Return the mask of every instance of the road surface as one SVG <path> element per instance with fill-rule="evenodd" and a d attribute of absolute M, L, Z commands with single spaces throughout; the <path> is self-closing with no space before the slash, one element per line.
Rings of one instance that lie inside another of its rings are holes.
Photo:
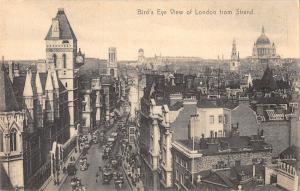
<path fill-rule="evenodd" d="M 92 191 L 96 190 L 103 191 L 110 191 L 117 190 L 114 185 L 114 181 L 113 180 L 108 184 L 102 184 L 102 176 L 100 172 L 99 174 L 99 165 L 103 168 L 105 161 L 102 160 L 103 148 L 98 145 L 100 144 L 93 144 L 88 151 L 87 158 L 87 159 L 89 166 L 87 170 L 83 171 L 79 170 L 79 162 L 76 166 L 77 170 L 76 176 L 81 179 L 81 183 L 86 186 L 88 191 Z M 62 191 L 72 191 L 71 185 L 70 185 L 72 177 L 68 176 L 66 180 L 60 189 Z M 131 191 L 124 173 L 123 175 L 125 184 L 124 182 L 122 189 L 122 191 Z M 113 153 L 119 153 L 119 149 L 120 141 L 118 138 L 116 145 L 114 146 Z M 107 136 L 109 136 L 111 132 L 115 130 L 117 126 L 115 126 L 107 132 Z M 100 176 L 96 183 L 96 175 L 97 171 Z M 119 171 L 123 172 L 120 166 Z"/>

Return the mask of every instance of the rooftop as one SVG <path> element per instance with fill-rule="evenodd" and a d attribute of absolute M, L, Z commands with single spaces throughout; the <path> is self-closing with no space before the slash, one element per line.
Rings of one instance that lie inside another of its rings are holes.
<path fill-rule="evenodd" d="M 56 17 L 53 19 L 57 19 L 59 22 L 59 26 L 60 34 L 59 38 L 53 37 L 52 34 L 52 24 L 48 32 L 46 38 L 45 36 L 45 40 L 50 40 L 67 39 L 72 39 L 76 41 L 77 40 L 75 35 L 73 31 L 65 13 L 63 9 L 59 8 Z"/>
<path fill-rule="evenodd" d="M 272 146 L 266 143 L 263 138 L 262 138 L 258 136 L 233 136 L 229 137 L 209 138 L 203 138 L 199 140 L 195 140 L 193 145 L 193 139 L 178 140 L 179 143 L 184 146 L 190 150 L 193 150 L 193 148 L 203 155 L 212 155 L 228 153 L 239 152 L 255 151 L 266 150 L 271 150 Z"/>
<path fill-rule="evenodd" d="M 1 88 L 0 95 L 0 112 L 18 111 L 20 108 L 17 102 L 17 100 L 14 93 L 12 83 L 5 69 L 4 65 L 0 65 L 0 90 Z"/>
<path fill-rule="evenodd" d="M 261 190 L 268 191 L 282 191 L 284 190 L 273 185 L 263 185 L 264 170 L 264 166 L 261 164 L 256 164 L 254 168 L 255 168 L 255 181 L 253 178 L 253 165 L 233 166 L 235 167 L 213 170 L 200 174 L 201 178 L 201 183 L 197 186 L 196 190 L 205 190 L 206 188 L 210 188 L 213 190 L 224 190 L 222 191 L 229 190 L 237 190 L 239 185 L 240 185 L 243 191 L 263 191 Z"/>

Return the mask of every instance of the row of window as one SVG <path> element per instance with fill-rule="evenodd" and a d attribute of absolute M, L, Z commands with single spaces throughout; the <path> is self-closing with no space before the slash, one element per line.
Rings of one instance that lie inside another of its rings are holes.
<path fill-rule="evenodd" d="M 63 61 L 63 68 L 67 68 L 67 59 L 66 54 L 64 54 L 62 55 Z M 53 54 L 53 60 L 55 68 L 57 68 L 57 55 L 55 54 Z"/>
<path fill-rule="evenodd" d="M 224 130 L 224 134 L 222 130 L 218 130 L 220 131 L 217 131 L 213 132 L 215 131 L 210 131 L 210 138 L 224 137 L 226 133 L 226 130 Z M 204 137 L 204 134 L 201 136 Z"/>
<path fill-rule="evenodd" d="M 216 115 L 217 120 L 218 119 L 218 123 L 222 123 L 227 124 L 227 119 L 228 121 L 227 116 L 227 115 L 222 116 L 224 115 L 219 115 L 218 118 L 217 117 Z M 209 118 L 209 122 L 210 124 L 214 124 L 215 122 L 215 116 L 214 115 L 210 115 Z"/>
<path fill-rule="evenodd" d="M 17 131 L 16 129 L 12 129 L 10 132 L 9 136 L 10 144 L 10 151 L 16 151 L 17 149 Z M 4 146 L 3 132 L 0 131 L 0 152 L 3 152 L 4 150 L 3 144 Z"/>
<path fill-rule="evenodd" d="M 59 48 L 64 47 L 64 48 L 68 47 L 72 47 L 73 46 L 68 44 L 64 44 L 62 45 L 47 45 L 48 48 L 52 48 L 50 47 L 55 48 Z"/>

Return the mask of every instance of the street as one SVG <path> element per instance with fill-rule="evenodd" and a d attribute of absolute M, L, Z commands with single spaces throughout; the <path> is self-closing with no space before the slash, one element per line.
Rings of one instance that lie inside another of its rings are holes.
<path fill-rule="evenodd" d="M 103 184 L 102 177 L 102 173 L 99 172 L 99 165 L 103 168 L 107 161 L 102 160 L 103 151 L 103 147 L 98 144 L 92 144 L 87 154 L 88 168 L 86 171 L 81 171 L 79 167 L 79 163 L 78 162 L 76 166 L 77 170 L 76 177 L 77 177 L 82 180 L 81 181 L 82 185 L 84 185 L 87 189 L 88 190 L 99 190 L 108 191 L 117 190 L 115 187 L 114 182 L 112 179 L 109 184 Z M 68 176 L 66 180 L 59 190 L 61 190 L 65 191 L 72 190 L 71 183 L 72 176 Z M 119 150 L 120 142 L 120 137 L 119 137 L 116 142 L 112 152 L 112 156 L 114 156 L 120 152 Z M 124 183 L 121 190 L 125 191 L 130 190 L 125 174 L 123 174 L 124 179 Z M 109 136 L 111 132 L 113 132 L 116 130 L 117 126 L 115 123 L 112 128 L 106 132 L 106 136 Z M 119 166 L 118 169 L 119 172 L 123 172 L 121 166 Z M 98 178 L 96 183 L 96 177 L 97 171 L 100 176 Z"/>

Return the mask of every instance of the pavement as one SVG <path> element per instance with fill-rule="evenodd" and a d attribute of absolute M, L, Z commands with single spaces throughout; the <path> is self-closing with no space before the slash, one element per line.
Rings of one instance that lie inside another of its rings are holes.
<path fill-rule="evenodd" d="M 61 186 L 62 186 L 68 175 L 67 174 L 63 174 L 61 170 L 61 172 L 59 176 L 59 180 L 60 184 L 58 185 L 54 185 L 54 182 L 51 176 L 49 178 L 43 185 L 39 190 L 40 191 L 50 191 L 59 190 Z M 75 152 L 74 148 L 69 155 L 67 160 L 64 164 L 64 165 L 67 169 L 67 166 L 70 160 L 71 156 L 73 156 L 77 164 L 79 157 L 81 153 L 79 152 L 75 153 Z"/>
<path fill-rule="evenodd" d="M 135 178 L 136 177 L 140 177 L 140 171 L 135 168 L 133 169 L 135 169 L 133 172 L 132 167 L 126 159 L 125 158 L 123 161 L 122 167 L 123 171 L 126 176 L 126 178 L 130 186 L 132 191 L 144 191 L 144 187 L 143 183 L 140 178 L 136 179 L 135 183 L 134 184 L 132 178 L 130 178 L 130 176 Z M 126 158 L 126 154 L 128 156 L 131 154 L 127 153 L 128 151 L 126 153 L 124 157 Z"/>

